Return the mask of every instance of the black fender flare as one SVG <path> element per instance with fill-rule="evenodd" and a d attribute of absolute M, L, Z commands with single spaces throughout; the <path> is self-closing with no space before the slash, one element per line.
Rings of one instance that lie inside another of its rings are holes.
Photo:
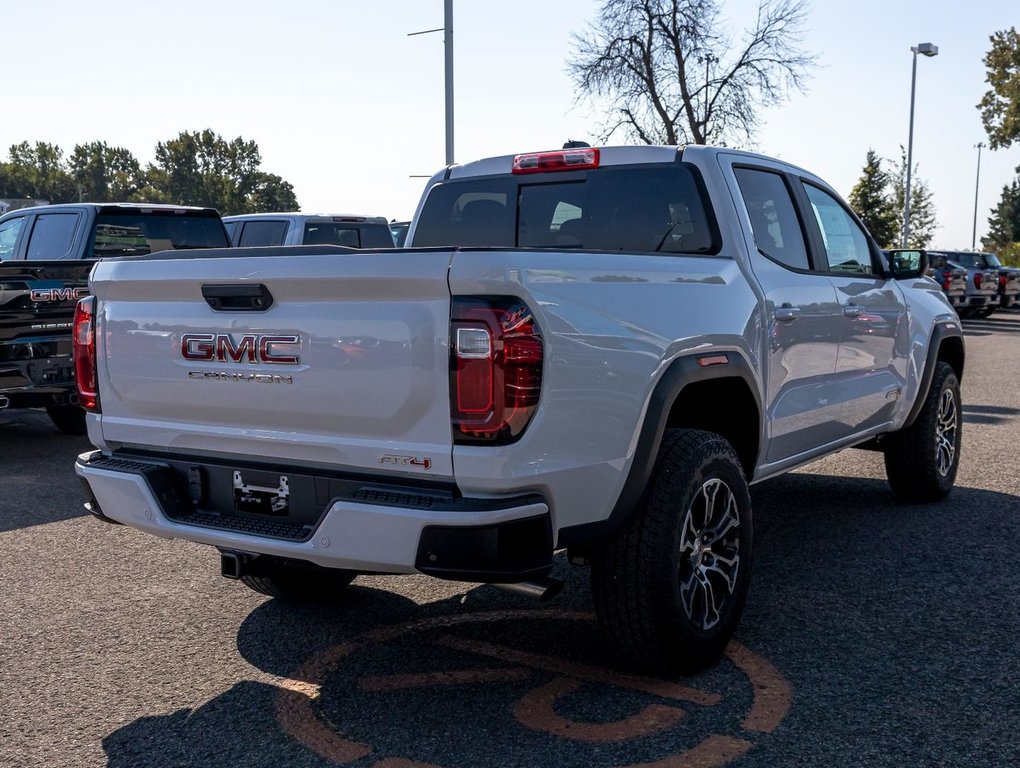
<path fill-rule="evenodd" d="M 936 365 L 940 359 L 940 351 L 944 341 L 950 338 L 959 338 L 961 342 L 960 358 L 958 362 L 957 377 L 962 381 L 963 372 L 966 353 L 962 328 L 958 321 L 954 323 L 942 323 L 935 325 L 930 336 L 924 368 L 916 397 L 902 429 L 909 428 L 916 420 L 923 406 L 930 388 Z"/>
<path fill-rule="evenodd" d="M 738 378 L 743 380 L 754 397 L 759 416 L 755 428 L 760 430 L 762 409 L 761 394 L 750 364 L 736 352 L 700 352 L 678 358 L 672 362 L 653 388 L 640 430 L 633 460 L 621 492 L 608 518 L 598 521 L 565 527 L 558 531 L 557 548 L 582 547 L 612 538 L 623 526 L 640 502 L 655 468 L 655 461 L 661 445 L 672 407 L 684 389 L 692 384 L 713 380 Z M 698 360 L 727 357 L 727 363 L 705 365 Z"/>

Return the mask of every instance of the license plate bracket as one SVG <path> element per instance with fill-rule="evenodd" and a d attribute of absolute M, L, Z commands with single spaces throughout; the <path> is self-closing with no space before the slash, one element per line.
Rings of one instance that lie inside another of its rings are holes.
<path fill-rule="evenodd" d="M 279 476 L 277 486 L 261 485 L 245 481 L 241 471 L 233 470 L 233 487 L 234 509 L 238 512 L 277 516 L 287 516 L 290 508 L 290 490 L 287 476 Z"/>

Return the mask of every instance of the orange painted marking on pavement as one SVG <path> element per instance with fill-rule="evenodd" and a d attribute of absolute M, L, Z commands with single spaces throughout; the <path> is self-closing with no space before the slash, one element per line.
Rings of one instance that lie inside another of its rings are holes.
<path fill-rule="evenodd" d="M 583 685 L 580 681 L 561 677 L 529 692 L 515 702 L 513 709 L 515 717 L 524 725 L 533 730 L 575 740 L 594 743 L 618 742 L 647 736 L 673 727 L 683 719 L 685 712 L 680 708 L 654 704 L 645 707 L 631 717 L 608 723 L 584 723 L 571 720 L 561 716 L 554 709 L 555 702 L 560 698 L 574 692 Z"/>
<path fill-rule="evenodd" d="M 741 645 L 731 642 L 726 649 L 726 655 L 740 670 L 744 672 L 752 683 L 754 695 L 751 709 L 741 724 L 745 730 L 768 733 L 773 732 L 787 715 L 792 704 L 792 688 L 774 665 Z"/>
<path fill-rule="evenodd" d="M 513 609 L 435 617 L 382 627 L 367 632 L 362 635 L 364 639 L 378 641 L 387 641 L 410 633 L 458 625 L 464 623 L 481 624 L 509 620 L 525 620 L 530 619 L 595 620 L 595 613 L 582 611 L 560 611 L 546 608 L 517 610 Z"/>
<path fill-rule="evenodd" d="M 685 701 L 709 707 L 723 700 L 720 694 L 707 692 L 661 680 L 630 675 L 602 668 L 579 664 L 547 656 L 520 651 L 493 644 L 447 635 L 437 638 L 437 644 L 458 650 L 498 659 L 588 681 L 607 684 L 647 693 L 665 698 Z"/>
<path fill-rule="evenodd" d="M 313 710 L 312 703 L 317 696 L 324 674 L 345 657 L 360 647 L 360 644 L 351 643 L 336 646 L 314 656 L 294 673 L 294 677 L 314 687 L 315 695 L 311 695 L 302 684 L 280 689 L 275 702 L 275 714 L 285 733 L 321 757 L 337 763 L 349 763 L 369 755 L 372 747 L 342 738 L 320 721 Z"/>
<path fill-rule="evenodd" d="M 723 735 L 712 735 L 691 749 L 655 762 L 629 765 L 624 768 L 717 768 L 744 754 L 754 746 L 752 742 Z"/>
<path fill-rule="evenodd" d="M 444 671 L 444 672 L 363 677 L 359 681 L 359 687 L 364 691 L 378 692 L 439 685 L 463 685 L 500 682 L 514 682 L 528 679 L 534 674 L 532 669 L 515 667 L 516 668 Z"/>

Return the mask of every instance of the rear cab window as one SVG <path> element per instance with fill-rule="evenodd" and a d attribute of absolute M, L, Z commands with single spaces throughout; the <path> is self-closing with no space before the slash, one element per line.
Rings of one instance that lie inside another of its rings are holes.
<path fill-rule="evenodd" d="M 230 247 L 225 230 L 218 216 L 194 211 L 180 212 L 172 210 L 147 210 L 134 212 L 98 213 L 95 225 L 85 257 L 100 257 L 137 255 L 169 250 Z"/>
<path fill-rule="evenodd" d="M 503 247 L 701 254 L 718 253 L 718 231 L 696 172 L 688 164 L 661 164 L 606 166 L 584 172 L 576 171 L 523 178 L 506 175 L 480 177 L 437 184 L 430 192 L 417 223 L 413 242 L 415 246 Z"/>
<path fill-rule="evenodd" d="M 238 246 L 244 247 L 275 246 L 284 245 L 289 227 L 289 222 L 285 220 L 253 220 L 251 221 L 243 222 L 240 237 L 237 242 Z"/>
<path fill-rule="evenodd" d="M 355 221 L 346 221 L 342 216 L 333 221 L 313 221 L 305 223 L 302 241 L 305 244 L 328 244 L 359 248 L 394 248 L 393 239 L 387 224 L 377 222 Z"/>

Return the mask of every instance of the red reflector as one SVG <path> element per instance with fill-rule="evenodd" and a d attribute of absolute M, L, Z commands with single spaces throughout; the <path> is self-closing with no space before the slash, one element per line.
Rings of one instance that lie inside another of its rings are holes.
<path fill-rule="evenodd" d="M 718 355 L 714 356 L 697 357 L 698 366 L 705 367 L 728 364 L 728 357 L 725 355 Z"/>
<path fill-rule="evenodd" d="M 73 355 L 79 404 L 87 410 L 98 412 L 99 408 L 96 367 L 96 347 L 94 313 L 95 297 L 90 296 L 80 299 L 76 307 L 73 324 Z"/>
<path fill-rule="evenodd" d="M 980 289 L 983 282 L 983 274 L 979 273 L 975 273 L 974 280 L 975 288 Z"/>
<path fill-rule="evenodd" d="M 522 174 L 570 170 L 593 169 L 599 167 L 600 149 L 588 147 L 575 149 L 517 155 L 513 158 L 512 169 L 512 174 Z"/>

